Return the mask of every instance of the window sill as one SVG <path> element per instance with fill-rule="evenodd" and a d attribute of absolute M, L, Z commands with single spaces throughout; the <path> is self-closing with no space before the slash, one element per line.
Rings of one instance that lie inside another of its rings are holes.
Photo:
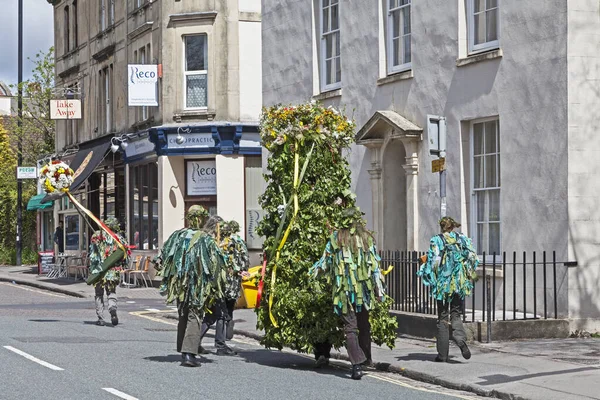
<path fill-rule="evenodd" d="M 412 69 L 406 71 L 389 74 L 389 75 L 383 78 L 378 79 L 377 81 L 377 85 L 379 86 L 399 81 L 411 79 L 414 77 L 413 71 Z"/>
<path fill-rule="evenodd" d="M 184 110 L 173 114 L 173 120 L 178 123 L 182 122 L 183 120 L 196 119 L 213 121 L 217 111 L 208 109 L 210 110 Z"/>
<path fill-rule="evenodd" d="M 456 60 L 457 67 L 460 67 L 489 60 L 499 59 L 503 57 L 502 49 L 496 49 L 487 52 L 470 55 L 465 58 L 460 58 Z"/>
<path fill-rule="evenodd" d="M 140 14 L 144 12 L 146 8 L 150 6 L 153 3 L 147 0 L 146 0 L 138 7 L 137 7 L 129 13 L 128 17 L 131 17 L 138 13 Z"/>
<path fill-rule="evenodd" d="M 342 90 L 343 89 L 339 88 L 338 89 L 328 90 L 330 91 L 325 91 L 319 94 L 312 97 L 313 100 L 319 101 L 340 97 L 342 96 Z"/>

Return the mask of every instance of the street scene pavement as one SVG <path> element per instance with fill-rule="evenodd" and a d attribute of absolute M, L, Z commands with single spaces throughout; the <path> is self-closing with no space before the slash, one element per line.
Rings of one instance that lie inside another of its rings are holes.
<path fill-rule="evenodd" d="M 51 279 L 37 276 L 30 267 L 0 267 L 0 362 L 3 367 L 3 388 L 0 399 L 42 398 L 47 399 L 111 398 L 142 399 L 186 398 L 199 393 L 215 399 L 339 398 L 339 394 L 352 389 L 352 398 L 395 398 L 422 399 L 491 397 L 525 399 L 600 399 L 600 339 L 538 340 L 471 344 L 473 358 L 463 361 L 457 348 L 451 349 L 450 363 L 435 363 L 435 341 L 409 337 L 398 337 L 394 351 L 373 345 L 375 368 L 368 370 L 367 378 L 357 383 L 348 379 L 349 371 L 345 349 L 334 352 L 332 367 L 315 371 L 313 357 L 288 350 L 281 351 L 264 349 L 258 342 L 262 333 L 256 329 L 256 317 L 253 310 L 239 309 L 234 314 L 236 336 L 231 344 L 240 354 L 236 357 L 217 357 L 211 336 L 202 343 L 212 353 L 203 357 L 201 369 L 187 369 L 179 366 L 180 356 L 175 350 L 176 314 L 174 306 L 166 306 L 156 288 L 118 288 L 120 325 L 96 326 L 92 289 L 82 281 Z M 38 362 L 50 363 L 52 367 L 44 366 Z"/>

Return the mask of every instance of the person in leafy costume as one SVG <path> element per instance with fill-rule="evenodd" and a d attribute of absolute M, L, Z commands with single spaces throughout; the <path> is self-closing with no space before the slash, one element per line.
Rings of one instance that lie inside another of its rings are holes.
<path fill-rule="evenodd" d="M 119 323 L 117 312 L 117 301 L 116 288 L 120 281 L 120 275 L 122 271 L 128 264 L 129 259 L 128 255 L 124 258 L 120 259 L 116 264 L 105 272 L 98 282 L 94 283 L 95 293 L 95 302 L 96 312 L 98 319 L 96 325 L 105 326 L 104 315 L 105 305 L 104 298 L 105 292 L 108 303 L 108 308 L 111 318 L 112 325 L 115 326 Z M 101 274 L 103 264 L 108 257 L 119 249 L 117 244 L 113 237 L 98 229 L 91 237 L 89 251 L 89 275 Z M 120 232 L 120 224 L 116 218 L 109 218 L 103 223 L 115 233 L 123 245 L 127 248 L 127 243 Z"/>
<path fill-rule="evenodd" d="M 344 210 L 355 207 L 355 196 L 351 190 L 351 175 L 346 155 L 354 139 L 355 124 L 336 109 L 323 107 L 317 103 L 308 103 L 294 106 L 275 106 L 264 109 L 261 118 L 261 140 L 270 153 L 268 158 L 265 191 L 259 200 L 264 213 L 257 232 L 265 238 L 263 250 L 267 258 L 267 270 L 262 279 L 262 297 L 257 311 L 257 328 L 265 331 L 261 342 L 265 347 L 281 349 L 286 346 L 304 353 L 312 353 L 318 343 L 326 343 L 338 349 L 345 344 L 342 322 L 331 311 L 331 290 L 316 291 L 307 271 L 320 258 L 334 227 L 344 226 Z M 396 321 L 388 315 L 388 300 L 375 304 L 375 310 L 370 313 L 373 341 L 394 347 Z"/>
<path fill-rule="evenodd" d="M 193 367 L 200 366 L 196 357 L 200 345 L 201 335 L 200 325 L 205 309 L 210 307 L 218 287 L 224 285 L 224 279 L 220 278 L 224 263 L 224 257 L 214 237 L 206 232 L 200 229 L 208 214 L 202 206 L 191 206 L 186 215 L 189 227 L 174 232 L 164 244 L 160 254 L 155 260 L 156 268 L 162 279 L 160 290 L 167 298 L 167 304 L 177 303 L 179 316 L 177 339 L 177 351 L 182 353 L 182 366 Z"/>
<path fill-rule="evenodd" d="M 346 345 L 349 357 L 352 364 L 352 379 L 359 380 L 362 376 L 362 363 L 372 364 L 369 311 L 375 309 L 376 303 L 385 300 L 385 284 L 382 272 L 380 268 L 380 260 L 374 241 L 373 234 L 365 228 L 365 222 L 362 218 L 353 220 L 349 225 L 333 232 L 326 245 L 322 257 L 310 269 L 309 274 L 315 279 L 320 273 L 326 276 L 327 286 L 331 288 L 333 308 L 334 313 L 342 320 L 346 337 Z M 353 209 L 347 209 L 348 215 L 352 217 Z"/>
<path fill-rule="evenodd" d="M 232 319 L 232 313 L 229 312 L 228 301 L 231 296 L 233 275 L 236 268 L 244 268 L 240 265 L 236 267 L 235 262 L 244 264 L 248 258 L 246 246 L 242 239 L 241 244 L 242 248 L 238 242 L 238 247 L 229 248 L 229 243 L 235 243 L 231 237 L 231 227 L 221 218 L 217 216 L 213 216 L 207 222 L 204 228 L 206 232 L 214 237 L 219 245 L 225 261 L 224 267 L 220 272 L 219 278 L 224 284 L 215 285 L 212 297 L 213 302 L 211 307 L 205 315 L 201 327 L 201 340 L 206 334 L 211 326 L 215 323 L 215 342 L 216 354 L 222 356 L 233 356 L 238 354 L 226 344 L 226 339 L 227 325 Z M 198 352 L 202 353 L 208 353 L 201 345 Z M 232 304 L 235 305 L 235 299 Z"/>
<path fill-rule="evenodd" d="M 463 234 L 454 231 L 460 224 L 450 217 L 444 217 L 439 221 L 441 233 L 431 238 L 426 260 L 417 273 L 423 280 L 424 284 L 431 287 L 431 295 L 437 302 L 438 316 L 436 342 L 438 354 L 435 361 L 442 362 L 448 361 L 449 347 L 449 324 L 452 328 L 452 336 L 465 359 L 469 359 L 471 354 L 466 342 L 467 338 L 462 321 L 463 306 L 464 298 L 472 293 L 473 287 L 472 281 L 477 278 L 476 269 L 479 263 L 478 257 L 470 239 Z"/>

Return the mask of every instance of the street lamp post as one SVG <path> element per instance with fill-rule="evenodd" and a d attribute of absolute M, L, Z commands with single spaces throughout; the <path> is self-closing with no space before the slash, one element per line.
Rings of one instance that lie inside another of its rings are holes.
<path fill-rule="evenodd" d="M 18 159 L 17 161 L 19 168 L 22 164 L 23 159 L 22 154 L 22 133 L 23 95 L 22 91 L 23 73 L 23 0 L 18 0 L 18 113 L 17 117 L 18 131 L 17 139 L 18 143 Z M 22 264 L 22 180 L 18 179 L 17 182 L 17 219 L 16 242 L 16 265 L 19 266 Z"/>

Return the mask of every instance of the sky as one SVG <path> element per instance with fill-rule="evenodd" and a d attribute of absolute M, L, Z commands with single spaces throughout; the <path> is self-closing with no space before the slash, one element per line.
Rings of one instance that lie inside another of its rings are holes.
<path fill-rule="evenodd" d="M 33 58 L 39 50 L 46 50 L 53 45 L 54 36 L 53 29 L 53 7 L 45 0 L 23 0 L 23 56 L 24 61 L 23 68 L 24 80 L 31 76 L 32 64 L 27 58 Z M 18 27 L 18 0 L 0 0 L 0 80 L 8 84 L 17 83 Z"/>

